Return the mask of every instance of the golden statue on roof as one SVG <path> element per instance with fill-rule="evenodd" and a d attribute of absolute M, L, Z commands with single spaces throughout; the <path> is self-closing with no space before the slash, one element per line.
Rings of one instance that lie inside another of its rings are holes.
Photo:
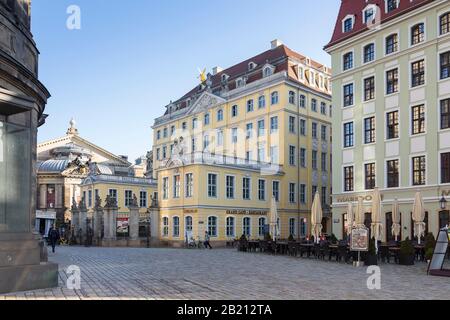
<path fill-rule="evenodd" d="M 203 83 L 207 80 L 206 72 L 206 68 L 204 68 L 202 72 L 200 69 L 198 69 L 199 73 L 198 79 L 200 79 L 200 82 Z"/>

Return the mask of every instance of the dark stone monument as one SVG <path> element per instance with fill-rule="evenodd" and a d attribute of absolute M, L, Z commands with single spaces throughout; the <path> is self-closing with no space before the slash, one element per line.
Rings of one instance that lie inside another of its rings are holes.
<path fill-rule="evenodd" d="M 30 5 L 28 0 L 0 0 L 0 61 L 0 128 L 0 293 L 30 290 L 58 286 L 58 265 L 46 262 L 46 253 L 41 241 L 41 236 L 34 230 L 36 194 L 36 162 L 37 128 L 45 122 L 44 108 L 50 94 L 39 80 L 37 74 L 38 52 L 30 30 Z"/>

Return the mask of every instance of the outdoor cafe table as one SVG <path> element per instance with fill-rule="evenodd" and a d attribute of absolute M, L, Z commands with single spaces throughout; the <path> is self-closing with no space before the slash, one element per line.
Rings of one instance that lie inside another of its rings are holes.
<path fill-rule="evenodd" d="M 300 247 L 306 248 L 307 250 L 307 257 L 310 257 L 312 252 L 312 248 L 314 248 L 314 244 L 312 243 L 303 243 L 299 245 L 301 246 Z"/>
<path fill-rule="evenodd" d="M 259 241 L 251 240 L 252 241 L 248 241 L 249 252 L 250 251 L 255 251 L 255 253 L 257 249 L 260 249 L 260 245 Z"/>
<path fill-rule="evenodd" d="M 288 248 L 288 242 L 283 241 L 280 241 L 276 242 L 277 247 L 277 251 L 283 254 L 285 254 L 287 252 Z"/>

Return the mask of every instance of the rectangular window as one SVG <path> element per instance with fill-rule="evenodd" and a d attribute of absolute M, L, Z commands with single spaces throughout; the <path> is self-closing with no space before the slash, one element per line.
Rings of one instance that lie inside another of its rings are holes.
<path fill-rule="evenodd" d="M 440 15 L 440 35 L 442 35 L 446 34 L 450 32 L 450 12 L 446 12 L 448 13 L 444 13 L 441 17 Z"/>
<path fill-rule="evenodd" d="M 366 101 L 371 100 L 375 98 L 375 77 L 371 77 L 364 80 L 364 100 Z"/>
<path fill-rule="evenodd" d="M 425 185 L 426 181 L 426 163 L 425 156 L 419 156 L 421 157 L 416 157 L 412 158 L 412 165 L 413 171 L 412 169 L 413 179 L 413 185 L 417 186 L 418 185 Z"/>
<path fill-rule="evenodd" d="M 392 34 L 386 38 L 386 54 L 390 54 L 396 52 L 398 49 L 398 35 L 396 34 Z"/>
<path fill-rule="evenodd" d="M 265 190 L 266 182 L 265 180 L 259 179 L 258 182 L 258 199 L 261 201 L 265 201 L 266 199 L 266 194 Z"/>
<path fill-rule="evenodd" d="M 251 139 L 253 135 L 253 123 L 250 123 L 246 124 L 246 139 Z"/>
<path fill-rule="evenodd" d="M 147 192 L 145 191 L 140 191 L 139 206 L 142 208 L 147 208 Z"/>
<path fill-rule="evenodd" d="M 345 192 L 349 192 L 354 191 L 354 167 L 352 166 L 348 166 L 350 167 L 344 167 L 344 190 Z"/>
<path fill-rule="evenodd" d="M 133 199 L 133 192 L 130 190 L 125 190 L 125 207 L 128 207 L 132 205 Z"/>
<path fill-rule="evenodd" d="M 448 153 L 442 153 L 441 156 L 441 183 L 450 183 L 450 152 L 446 152 Z"/>
<path fill-rule="evenodd" d="M 258 144 L 257 155 L 257 161 L 260 162 L 265 162 L 265 146 L 262 144 Z"/>
<path fill-rule="evenodd" d="M 312 168 L 313 170 L 317 170 L 317 156 L 318 152 L 315 150 L 313 150 L 312 153 Z"/>
<path fill-rule="evenodd" d="M 278 118 L 276 115 L 275 117 L 271 117 L 270 120 L 270 127 L 271 133 L 277 132 L 278 130 Z"/>
<path fill-rule="evenodd" d="M 386 114 L 387 121 L 386 119 L 387 125 L 387 139 L 394 139 L 399 138 L 399 115 L 398 111 L 394 111 Z"/>
<path fill-rule="evenodd" d="M 185 195 L 188 199 L 189 198 L 193 196 L 193 174 L 191 173 L 189 173 L 185 175 L 185 180 L 186 178 L 185 185 L 186 189 L 185 191 Z"/>
<path fill-rule="evenodd" d="M 375 178 L 376 178 L 375 173 L 375 163 L 368 163 L 370 164 L 365 164 L 365 188 L 366 190 L 370 190 L 374 189 L 376 185 Z"/>
<path fill-rule="evenodd" d="M 234 199 L 235 195 L 235 177 L 233 176 L 226 176 L 226 195 L 228 199 Z"/>
<path fill-rule="evenodd" d="M 322 187 L 321 190 L 321 199 L 322 207 L 325 207 L 327 204 L 327 189 L 326 187 Z"/>
<path fill-rule="evenodd" d="M 442 100 L 440 103 L 440 123 L 441 129 L 446 129 L 450 128 L 450 98 L 448 99 Z"/>
<path fill-rule="evenodd" d="M 217 133 L 216 141 L 216 145 L 219 147 L 223 146 L 224 140 L 223 130 L 218 130 Z"/>
<path fill-rule="evenodd" d="M 179 175 L 175 175 L 173 178 L 173 198 L 180 198 L 180 177 Z"/>
<path fill-rule="evenodd" d="M 425 62 L 424 60 L 420 60 L 411 64 L 412 72 L 412 82 L 410 86 L 415 87 L 426 84 L 425 83 Z"/>
<path fill-rule="evenodd" d="M 304 184 L 300 184 L 300 202 L 303 204 L 307 203 L 306 202 L 306 185 Z"/>
<path fill-rule="evenodd" d="M 375 143 L 375 117 L 372 117 L 364 119 L 364 140 L 365 144 Z"/>
<path fill-rule="evenodd" d="M 344 93 L 344 107 L 351 106 L 353 105 L 354 99 L 353 88 L 353 84 L 347 84 L 349 85 L 345 85 L 343 89 Z"/>
<path fill-rule="evenodd" d="M 192 138 L 191 142 L 192 148 L 192 152 L 195 152 L 196 150 L 196 138 Z"/>
<path fill-rule="evenodd" d="M 280 182 L 278 181 L 274 181 L 273 180 L 272 185 L 273 196 L 278 203 L 280 200 Z"/>
<path fill-rule="evenodd" d="M 312 137 L 315 139 L 317 139 L 317 123 L 313 122 L 312 125 Z"/>
<path fill-rule="evenodd" d="M 289 202 L 291 203 L 295 203 L 296 201 L 295 202 L 295 197 L 296 189 L 295 191 L 296 184 L 294 183 L 289 183 Z"/>
<path fill-rule="evenodd" d="M 353 52 L 348 52 L 350 53 L 346 53 L 343 58 L 343 70 L 345 71 L 350 69 L 353 68 Z"/>
<path fill-rule="evenodd" d="M 311 102 L 311 110 L 315 112 L 317 112 L 317 101 L 316 99 L 312 99 Z"/>
<path fill-rule="evenodd" d="M 236 128 L 232 128 L 231 135 L 231 140 L 233 144 L 236 144 L 238 140 L 238 129 Z"/>
<path fill-rule="evenodd" d="M 314 201 L 314 198 L 317 192 L 317 188 L 319 187 L 313 185 L 312 188 L 312 194 L 311 201 Z"/>
<path fill-rule="evenodd" d="M 321 125 L 321 137 L 322 141 L 327 141 L 327 127 L 325 125 Z"/>
<path fill-rule="evenodd" d="M 301 148 L 300 151 L 300 163 L 301 167 L 305 168 L 306 166 L 306 150 L 305 148 Z"/>
<path fill-rule="evenodd" d="M 364 47 L 364 63 L 367 63 L 373 61 L 375 58 L 375 46 L 373 43 Z"/>
<path fill-rule="evenodd" d="M 239 106 L 236 105 L 232 106 L 231 115 L 233 117 L 237 117 L 238 113 L 238 107 Z"/>
<path fill-rule="evenodd" d="M 447 52 L 440 54 L 440 79 L 445 79 L 450 77 L 450 51 L 448 52 Z"/>
<path fill-rule="evenodd" d="M 306 120 L 302 119 L 300 119 L 300 133 L 302 136 L 306 136 Z"/>
<path fill-rule="evenodd" d="M 353 122 L 349 122 L 344 124 L 344 148 L 353 147 L 354 145 L 354 126 Z"/>
<path fill-rule="evenodd" d="M 295 164 L 296 147 L 294 146 L 289 146 L 289 163 L 291 166 L 295 166 L 296 162 Z"/>
<path fill-rule="evenodd" d="M 169 189 L 169 179 L 168 177 L 164 177 L 163 180 L 163 189 L 162 191 L 163 195 L 163 199 L 168 199 Z"/>
<path fill-rule="evenodd" d="M 321 170 L 324 172 L 328 171 L 327 170 L 327 153 L 322 152 L 321 155 Z"/>
<path fill-rule="evenodd" d="M 264 120 L 259 120 L 258 123 L 258 134 L 259 138 L 260 136 L 264 136 L 265 127 L 265 123 Z"/>
<path fill-rule="evenodd" d="M 212 173 L 208 174 L 208 197 L 216 198 L 217 196 L 217 174 L 210 174 Z"/>
<path fill-rule="evenodd" d="M 89 190 L 88 193 L 88 206 L 89 208 L 92 207 L 93 201 L 93 197 L 92 197 L 93 195 L 92 190 Z"/>
<path fill-rule="evenodd" d="M 289 116 L 289 131 L 290 133 L 294 133 L 295 135 L 295 117 L 291 116 Z"/>
<path fill-rule="evenodd" d="M 243 180 L 243 199 L 246 200 L 250 200 L 251 196 L 251 179 L 247 177 L 244 177 Z"/>
<path fill-rule="evenodd" d="M 327 113 L 326 107 L 326 103 L 322 102 L 321 103 L 321 114 L 326 115 Z"/>
<path fill-rule="evenodd" d="M 270 149 L 270 155 L 271 163 L 274 164 L 279 164 L 279 150 L 278 146 L 271 146 Z"/>
<path fill-rule="evenodd" d="M 387 71 L 386 74 L 386 93 L 388 94 L 392 94 L 398 92 L 398 80 L 399 82 L 398 75 L 398 69 L 392 69 L 394 70 Z"/>
<path fill-rule="evenodd" d="M 412 135 L 424 133 L 425 131 L 425 106 L 423 105 L 419 105 L 421 106 L 416 106 L 412 107 L 412 118 L 411 116 L 412 122 Z"/>
<path fill-rule="evenodd" d="M 247 112 L 251 112 L 254 111 L 254 104 L 253 100 L 248 100 L 247 103 Z"/>
<path fill-rule="evenodd" d="M 387 187 L 390 188 L 395 188 L 399 187 L 399 160 L 389 160 L 391 161 L 387 161 Z"/>
<path fill-rule="evenodd" d="M 425 40 L 425 27 L 424 23 L 419 23 L 411 28 L 411 45 L 415 45 L 421 43 Z"/>
<path fill-rule="evenodd" d="M 387 0 L 387 13 L 388 13 L 398 8 L 398 0 Z"/>

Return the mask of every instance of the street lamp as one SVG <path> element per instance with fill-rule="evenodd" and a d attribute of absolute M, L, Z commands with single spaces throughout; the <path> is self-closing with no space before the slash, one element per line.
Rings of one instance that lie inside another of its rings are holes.
<path fill-rule="evenodd" d="M 441 210 L 445 210 L 447 205 L 447 201 L 444 196 L 445 195 L 443 195 L 440 201 L 439 200 Z"/>

